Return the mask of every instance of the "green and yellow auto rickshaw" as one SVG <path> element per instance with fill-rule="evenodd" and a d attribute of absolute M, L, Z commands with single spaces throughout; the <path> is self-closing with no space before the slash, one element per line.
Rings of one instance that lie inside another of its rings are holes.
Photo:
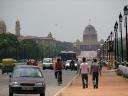
<path fill-rule="evenodd" d="M 15 65 L 15 61 L 16 63 L 15 59 L 11 58 L 4 58 L 6 59 L 2 59 L 2 74 L 6 73 L 9 74 L 7 73 L 12 72 Z"/>

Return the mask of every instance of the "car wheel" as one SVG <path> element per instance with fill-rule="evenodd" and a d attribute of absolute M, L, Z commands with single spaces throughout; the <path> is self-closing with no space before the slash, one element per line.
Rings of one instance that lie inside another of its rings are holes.
<path fill-rule="evenodd" d="M 9 92 L 9 96 L 13 96 L 13 93 Z"/>
<path fill-rule="evenodd" d="M 43 70 L 45 70 L 45 67 L 43 67 Z"/>
<path fill-rule="evenodd" d="M 5 73 L 2 69 L 2 74 L 4 74 Z"/>
<path fill-rule="evenodd" d="M 41 93 L 40 96 L 45 96 L 45 93 Z"/>

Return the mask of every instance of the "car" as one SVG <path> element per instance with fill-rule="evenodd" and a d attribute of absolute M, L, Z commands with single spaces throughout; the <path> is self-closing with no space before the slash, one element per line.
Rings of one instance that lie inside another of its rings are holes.
<path fill-rule="evenodd" d="M 43 71 L 38 66 L 26 65 L 18 65 L 20 66 L 16 66 L 11 74 L 9 74 L 9 96 L 13 96 L 14 93 L 19 94 L 40 94 L 40 96 L 45 96 L 46 85 L 44 76 L 43 75 Z"/>
<path fill-rule="evenodd" d="M 42 64 L 43 68 L 44 69 L 53 69 L 54 67 L 53 63 L 53 59 L 51 58 L 44 58 L 43 61 L 43 66 Z"/>

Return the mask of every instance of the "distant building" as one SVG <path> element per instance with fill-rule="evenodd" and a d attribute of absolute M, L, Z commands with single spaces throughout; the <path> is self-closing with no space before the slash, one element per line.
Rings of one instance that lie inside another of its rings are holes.
<path fill-rule="evenodd" d="M 94 26 L 90 25 L 89 25 L 84 29 L 83 34 L 83 41 L 82 42 L 79 40 L 78 40 L 74 43 L 74 47 L 77 52 L 79 52 L 79 54 L 81 54 L 83 56 L 87 55 L 87 56 L 91 56 L 93 53 L 94 56 L 92 57 L 95 57 L 97 55 L 96 52 L 98 48 L 98 47 L 97 32 Z M 86 53 L 88 54 L 83 54 Z M 90 55 L 89 54 L 90 52 Z"/>
<path fill-rule="evenodd" d="M 3 19 L 0 18 L 0 33 L 6 33 L 6 25 Z"/>
<path fill-rule="evenodd" d="M 56 42 L 55 38 L 52 37 L 52 33 L 50 32 L 47 37 L 43 37 L 31 36 L 21 36 L 17 38 L 20 40 L 32 40 L 36 42 L 37 43 L 46 45 L 50 47 L 51 48 L 55 48 L 56 46 Z"/>
<path fill-rule="evenodd" d="M 74 44 L 79 50 L 80 48 L 80 51 L 96 51 L 98 47 L 97 33 L 96 29 L 91 25 L 88 25 L 83 32 L 83 40 L 81 43 L 78 39 Z"/>
<path fill-rule="evenodd" d="M 20 21 L 17 19 L 15 27 L 15 33 L 17 37 L 20 37 Z"/>

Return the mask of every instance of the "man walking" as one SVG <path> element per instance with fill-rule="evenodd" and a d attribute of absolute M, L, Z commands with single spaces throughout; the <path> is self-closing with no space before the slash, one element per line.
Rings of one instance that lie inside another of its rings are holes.
<path fill-rule="evenodd" d="M 92 66 L 91 64 L 91 69 L 90 73 L 92 74 L 93 82 L 93 86 L 94 88 L 98 88 L 99 74 L 101 75 L 101 70 L 99 64 L 97 63 L 97 59 L 94 59 L 93 62 Z"/>
<path fill-rule="evenodd" d="M 82 79 L 83 90 L 85 87 L 85 85 L 87 89 L 88 87 L 88 80 L 89 66 L 87 62 L 86 63 L 86 58 L 85 57 L 82 59 L 83 63 L 81 63 L 80 67 L 80 71 L 79 71 L 81 75 Z"/>

